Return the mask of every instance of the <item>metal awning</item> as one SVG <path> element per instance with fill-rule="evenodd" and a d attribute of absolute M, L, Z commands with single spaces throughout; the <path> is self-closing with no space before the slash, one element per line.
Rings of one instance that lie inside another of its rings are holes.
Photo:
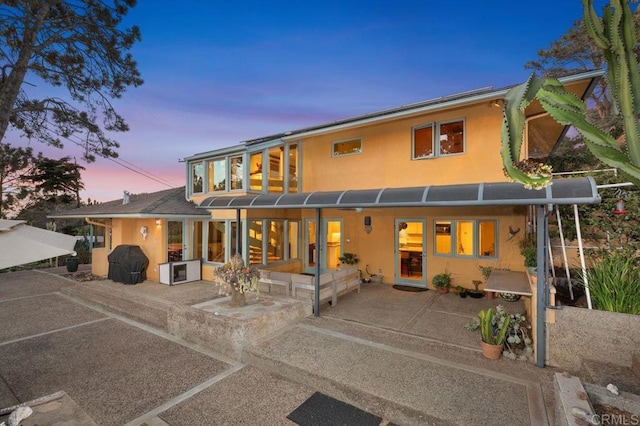
<path fill-rule="evenodd" d="M 287 208 L 291 209 L 316 208 L 359 208 L 394 207 L 492 206 L 598 204 L 601 200 L 593 177 L 554 179 L 553 184 L 541 190 L 525 189 L 522 184 L 506 182 L 414 187 L 334 191 L 286 194 L 251 194 L 234 196 L 224 195 L 209 197 L 203 200 L 198 207 L 204 209 L 254 209 Z"/>

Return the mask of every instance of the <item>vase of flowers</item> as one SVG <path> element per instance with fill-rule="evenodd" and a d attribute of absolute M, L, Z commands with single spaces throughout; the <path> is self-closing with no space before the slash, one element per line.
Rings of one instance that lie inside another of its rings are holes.
<path fill-rule="evenodd" d="M 231 305 L 237 307 L 246 306 L 246 293 L 251 291 L 259 293 L 259 282 L 260 274 L 258 268 L 251 266 L 245 266 L 244 261 L 239 253 L 236 253 L 229 262 L 213 270 L 214 278 L 222 288 L 224 284 L 231 296 Z"/>

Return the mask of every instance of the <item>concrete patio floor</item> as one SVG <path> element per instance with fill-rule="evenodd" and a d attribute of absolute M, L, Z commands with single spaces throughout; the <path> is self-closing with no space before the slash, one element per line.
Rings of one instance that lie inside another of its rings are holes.
<path fill-rule="evenodd" d="M 460 298 L 452 294 L 440 295 L 435 292 L 403 292 L 386 285 L 363 284 L 361 294 L 351 293 L 340 298 L 337 306 L 323 305 L 320 318 L 310 317 L 263 338 L 246 348 L 241 363 L 215 351 L 170 335 L 166 330 L 73 297 L 74 292 L 109 289 L 131 300 L 139 298 L 158 309 L 177 304 L 195 305 L 217 297 L 218 289 L 208 281 L 171 286 L 150 282 L 128 286 L 110 281 L 78 282 L 60 277 L 65 271 L 0 273 L 0 321 L 7 325 L 0 332 L 0 408 L 63 390 L 97 424 L 199 425 L 220 424 L 294 424 L 285 417 L 317 390 L 372 413 L 397 425 L 426 424 L 553 424 L 553 369 L 540 369 L 527 362 L 485 360 L 480 353 L 479 334 L 464 330 L 464 324 L 482 308 L 502 303 L 511 311 L 518 305 L 497 300 Z"/>

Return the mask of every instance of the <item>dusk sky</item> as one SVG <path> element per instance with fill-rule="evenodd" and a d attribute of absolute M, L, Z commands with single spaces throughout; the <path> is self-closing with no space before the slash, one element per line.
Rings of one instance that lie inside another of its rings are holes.
<path fill-rule="evenodd" d="M 132 128 L 128 133 L 113 135 L 121 144 L 120 159 L 154 175 L 166 185 L 140 175 L 104 158 L 84 165 L 82 197 L 106 201 L 121 198 L 123 189 L 133 193 L 150 192 L 185 185 L 185 165 L 178 159 L 259 137 L 488 86 L 500 88 L 524 81 L 530 73 L 523 65 L 567 31 L 581 16 L 580 0 L 504 1 L 375 1 L 251 1 L 141 0 L 126 18 L 126 24 L 140 26 L 143 40 L 132 51 L 146 84 L 130 90 L 115 104 Z M 67 155 L 82 157 L 78 149 L 68 142 L 63 150 L 50 151 L 38 143 L 33 149 L 58 158 Z M 605 1 L 597 1 L 598 11 Z"/>

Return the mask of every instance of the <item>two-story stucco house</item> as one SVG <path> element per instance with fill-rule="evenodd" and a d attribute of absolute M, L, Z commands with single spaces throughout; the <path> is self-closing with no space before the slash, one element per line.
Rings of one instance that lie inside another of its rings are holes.
<path fill-rule="evenodd" d="M 151 260 L 147 277 L 157 281 L 159 264 L 173 260 L 202 259 L 202 279 L 212 279 L 212 268 L 226 261 L 238 250 L 248 262 L 267 269 L 314 274 L 338 268 L 343 253 L 356 253 L 362 273 L 382 276 L 383 282 L 430 287 L 433 275 L 449 271 L 455 285 L 471 288 L 473 280 L 482 279 L 478 265 L 523 271 L 524 267 L 518 243 L 535 226 L 533 205 L 594 202 L 594 184 L 586 178 L 558 181 L 545 191 L 524 190 L 521 185 L 510 183 L 503 173 L 500 151 L 503 99 L 508 89 L 485 88 L 265 137 L 186 157 L 186 200 L 180 211 L 137 212 L 133 206 L 126 214 L 116 214 L 123 209 L 120 202 L 62 213 L 55 217 L 85 217 L 108 227 L 115 240 L 107 242 L 104 252 L 94 252 L 94 270 L 104 274 L 106 255 L 116 244 L 139 244 Z M 566 131 L 535 103 L 527 107 L 526 144 L 523 156 L 540 159 L 549 155 Z M 603 73 L 596 71 L 562 78 L 567 88 L 581 98 L 587 96 Z M 150 233 L 143 241 L 138 229 L 145 225 Z"/>

